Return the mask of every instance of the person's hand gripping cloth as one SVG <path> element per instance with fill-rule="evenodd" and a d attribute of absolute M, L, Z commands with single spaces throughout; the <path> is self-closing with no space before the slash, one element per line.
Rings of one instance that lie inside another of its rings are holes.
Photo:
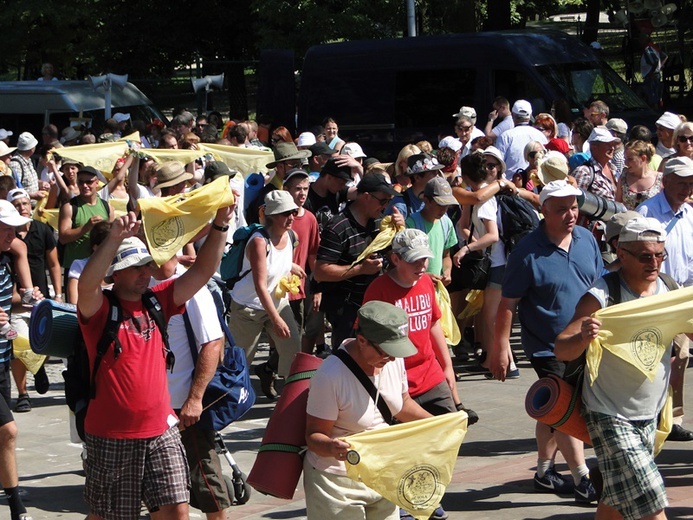
<path fill-rule="evenodd" d="M 398 226 L 394 223 L 391 215 L 388 215 L 381 220 L 380 229 L 379 233 L 374 239 L 351 265 L 350 268 L 353 267 L 371 255 L 385 249 L 391 245 L 396 233 L 405 229 L 405 226 Z"/>

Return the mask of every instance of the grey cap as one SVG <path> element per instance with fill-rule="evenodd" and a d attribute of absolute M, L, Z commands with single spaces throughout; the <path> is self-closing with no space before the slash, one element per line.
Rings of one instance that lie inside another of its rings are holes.
<path fill-rule="evenodd" d="M 408 337 L 409 329 L 409 317 L 404 310 L 386 302 L 373 300 L 364 304 L 358 311 L 358 333 L 362 334 L 367 340 L 375 344 L 387 354 L 393 357 L 407 357 L 417 353 L 417 349 Z"/>
<path fill-rule="evenodd" d="M 690 158 L 683 156 L 679 157 L 674 157 L 667 160 L 662 171 L 664 176 L 672 174 L 682 177 L 688 177 L 693 176 L 693 162 Z"/>
<path fill-rule="evenodd" d="M 428 236 L 423 231 L 416 229 L 406 229 L 397 233 L 394 238 L 392 244 L 392 251 L 401 257 L 405 262 L 410 263 L 414 262 L 423 258 L 433 258 L 433 254 L 429 246 Z"/>
<path fill-rule="evenodd" d="M 661 223 L 656 219 L 639 216 L 625 223 L 619 235 L 619 244 L 631 242 L 654 242 L 661 243 L 666 241 L 666 232 Z"/>

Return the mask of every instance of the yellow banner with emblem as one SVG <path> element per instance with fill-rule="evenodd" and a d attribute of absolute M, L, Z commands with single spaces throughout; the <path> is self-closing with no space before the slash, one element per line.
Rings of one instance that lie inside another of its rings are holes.
<path fill-rule="evenodd" d="M 233 204 L 234 198 L 227 177 L 222 177 L 209 184 L 192 191 L 167 197 L 156 197 L 139 199 L 139 205 L 141 212 L 142 225 L 147 239 L 150 252 L 157 265 L 161 265 L 172 257 L 200 231 L 215 215 L 218 209 Z"/>
<path fill-rule="evenodd" d="M 252 173 L 266 173 L 268 170 L 266 164 L 274 161 L 274 155 L 271 151 L 258 150 L 226 145 L 201 143 L 197 146 L 207 153 L 211 153 L 217 160 L 225 163 L 230 168 L 241 172 L 245 178 Z"/>
<path fill-rule="evenodd" d="M 419 520 L 427 520 L 440 502 L 451 479 L 459 448 L 467 432 L 467 414 L 462 411 L 354 434 L 343 439 L 350 444 L 345 463 L 347 474 L 352 480 L 363 483 L 412 515 Z"/>
<path fill-rule="evenodd" d="M 586 357 L 586 364 L 592 383 L 598 376 L 598 370 L 602 355 L 602 349 L 606 349 L 623 360 L 631 364 L 646 376 L 650 381 L 654 380 L 657 368 L 664 352 L 677 334 L 693 332 L 693 286 L 607 307 L 596 312 L 593 316 L 602 322 L 598 337 L 593 340 L 588 347 Z"/>

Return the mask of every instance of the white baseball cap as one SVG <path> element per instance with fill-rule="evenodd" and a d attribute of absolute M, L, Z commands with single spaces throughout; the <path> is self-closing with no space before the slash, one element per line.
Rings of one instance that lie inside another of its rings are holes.
<path fill-rule="evenodd" d="M 32 219 L 21 216 L 12 203 L 6 200 L 0 200 L 0 222 L 6 225 L 14 227 L 23 226 L 32 220 Z"/>
<path fill-rule="evenodd" d="M 311 132 L 302 132 L 298 137 L 297 142 L 297 146 L 311 146 L 316 144 L 316 139 L 315 135 Z"/>
<path fill-rule="evenodd" d="M 458 138 L 451 136 L 446 136 L 439 142 L 438 147 L 439 149 L 444 147 L 452 149 L 454 152 L 458 152 L 463 146 L 461 142 Z"/>
<path fill-rule="evenodd" d="M 528 118 L 532 116 L 532 107 L 530 103 L 526 100 L 521 99 L 514 102 L 512 109 L 512 113 L 519 116 Z"/>
<path fill-rule="evenodd" d="M 682 123 L 682 122 L 679 116 L 671 112 L 664 112 L 656 122 L 657 125 L 673 130 Z"/>
<path fill-rule="evenodd" d="M 619 234 L 619 244 L 631 242 L 655 242 L 660 243 L 665 242 L 667 233 L 660 222 L 653 218 L 638 216 L 626 222 Z"/>
<path fill-rule="evenodd" d="M 453 115 L 453 117 L 457 117 L 464 116 L 468 117 L 474 124 L 477 119 L 477 113 L 473 107 L 463 106 L 459 108 L 459 112 Z"/>
<path fill-rule="evenodd" d="M 554 180 L 545 185 L 540 194 L 540 204 L 543 205 L 548 198 L 558 197 L 556 198 L 582 195 L 582 191 L 576 188 L 564 180 Z"/>
<path fill-rule="evenodd" d="M 588 139 L 589 144 L 595 142 L 602 143 L 607 143 L 620 142 L 621 140 L 617 137 L 613 135 L 609 129 L 604 126 L 596 126 L 592 131 Z"/>
<path fill-rule="evenodd" d="M 368 156 L 364 152 L 362 148 L 358 143 L 354 142 L 347 142 L 342 148 L 339 153 L 349 155 L 355 158 L 365 158 Z"/>
<path fill-rule="evenodd" d="M 667 160 L 663 169 L 663 175 L 665 176 L 670 174 L 674 174 L 680 177 L 688 177 L 693 176 L 693 160 L 684 156 L 679 157 L 674 157 Z"/>

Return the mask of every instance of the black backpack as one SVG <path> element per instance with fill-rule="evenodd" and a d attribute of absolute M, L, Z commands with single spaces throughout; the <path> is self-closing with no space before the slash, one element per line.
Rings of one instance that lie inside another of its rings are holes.
<path fill-rule="evenodd" d="M 62 374 L 65 381 L 65 389 L 66 403 L 75 416 L 77 430 L 81 439 L 85 440 L 84 429 L 84 423 L 90 401 L 95 398 L 96 376 L 103 357 L 112 345 L 114 349 L 114 358 L 118 358 L 122 351 L 122 346 L 117 336 L 121 324 L 124 319 L 122 309 L 118 300 L 110 290 L 102 291 L 109 301 L 108 318 L 102 335 L 97 345 L 97 352 L 93 367 L 90 367 L 86 347 L 81 334 L 81 329 L 78 329 L 79 339 L 75 354 L 67 358 L 67 368 Z M 171 370 L 175 361 L 174 356 L 169 347 L 167 323 L 157 296 L 149 289 L 142 297 L 143 305 L 159 329 L 163 338 L 165 348 L 167 369 Z"/>
<path fill-rule="evenodd" d="M 516 245 L 526 236 L 539 226 L 539 218 L 532 204 L 518 196 L 502 195 L 497 195 L 497 201 L 500 213 L 502 232 L 500 237 L 505 247 L 506 256 L 510 254 Z"/>

